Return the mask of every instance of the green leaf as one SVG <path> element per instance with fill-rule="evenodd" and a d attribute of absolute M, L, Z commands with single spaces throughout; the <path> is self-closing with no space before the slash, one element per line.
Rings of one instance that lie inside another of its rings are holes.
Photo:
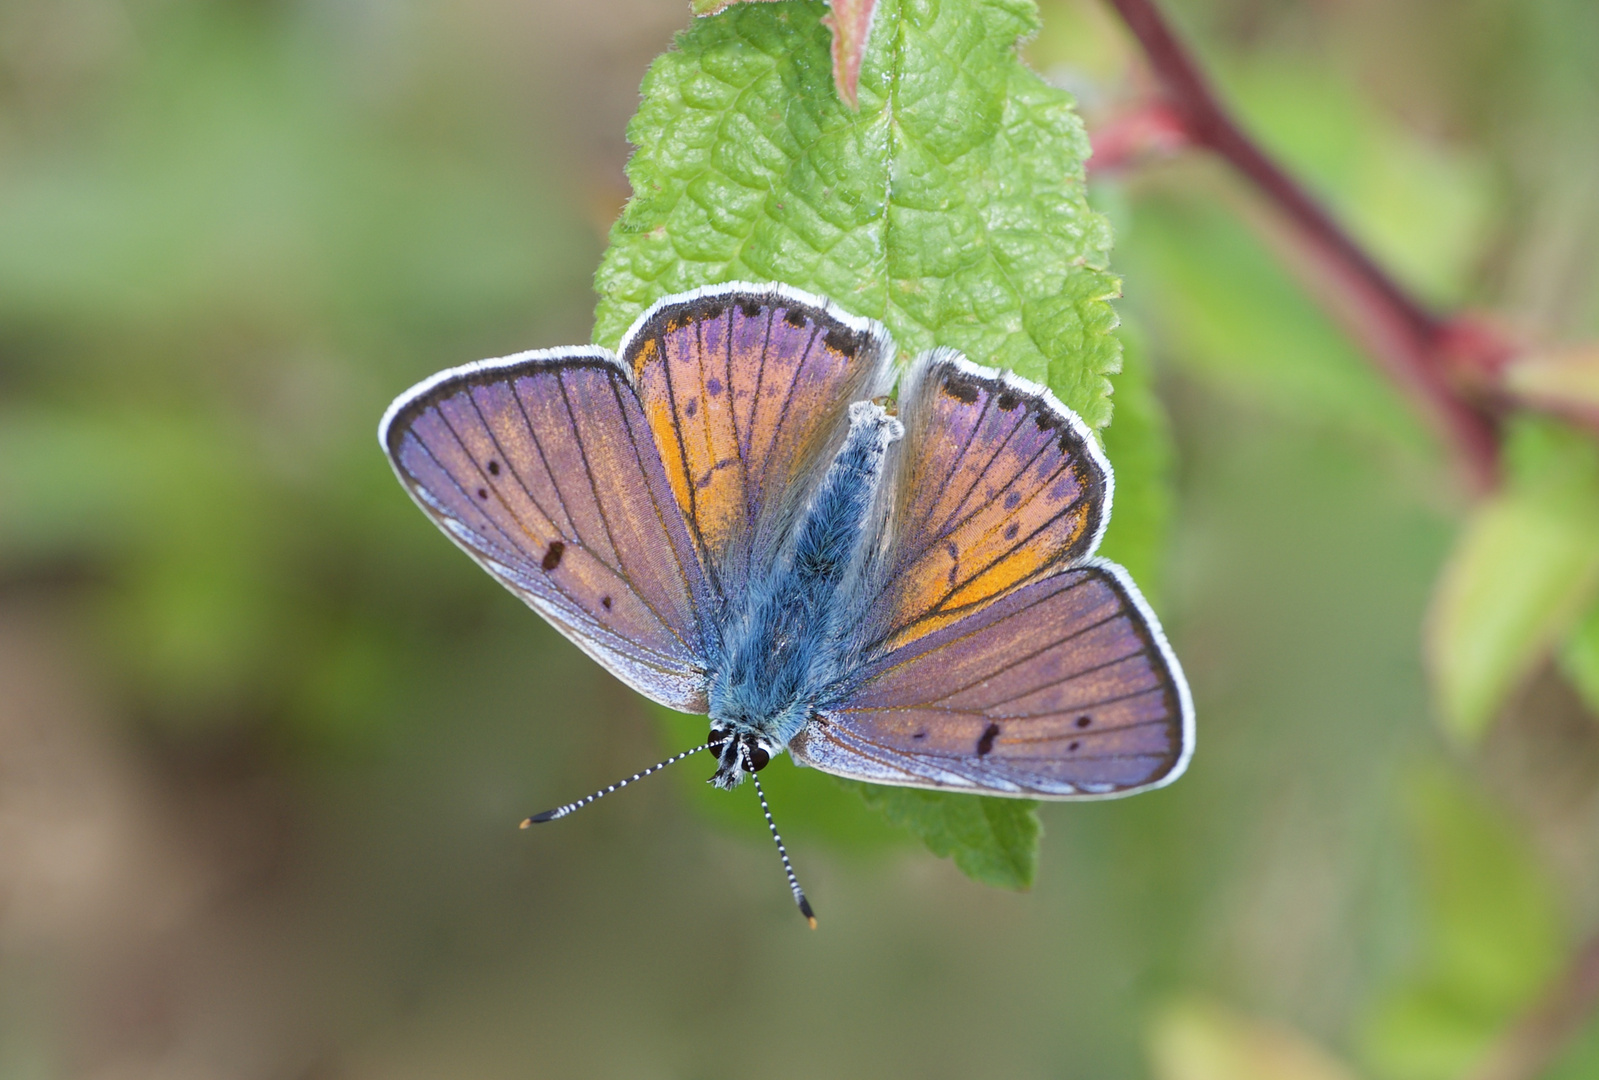
<path fill-rule="evenodd" d="M 866 45 L 869 39 L 878 0 L 827 0 L 832 11 L 822 20 L 832 33 L 832 67 L 835 86 L 840 98 L 852 108 L 857 108 L 859 78 Z M 716 14 L 739 2 L 774 2 L 774 0 L 691 0 L 691 9 L 696 16 L 704 16 Z"/>
<path fill-rule="evenodd" d="M 846 785 L 858 789 L 866 803 L 882 812 L 890 822 L 912 831 L 936 856 L 953 858 L 957 867 L 972 880 L 999 887 L 1020 890 L 1030 888 L 1034 880 L 1041 827 L 1036 813 L 1037 801 L 961 795 L 911 788 L 888 787 L 844 781 Z"/>
<path fill-rule="evenodd" d="M 1153 385 L 1148 356 L 1137 336 L 1124 330 L 1124 368 L 1118 379 L 1114 420 L 1103 432 L 1105 449 L 1114 471 L 1113 513 L 1099 553 L 1125 566 L 1151 603 L 1158 607 L 1166 542 L 1173 510 L 1173 445 L 1169 420 Z"/>
<path fill-rule="evenodd" d="M 951 0 L 935 4 L 882 0 L 862 67 L 858 113 L 847 108 L 831 87 L 830 37 L 821 3 L 742 4 L 692 24 L 652 66 L 643 83 L 643 102 L 627 133 L 637 150 L 627 169 L 633 192 L 597 274 L 596 342 L 612 346 L 642 309 L 663 295 L 725 280 L 778 280 L 829 296 L 851 312 L 883 320 L 906 358 L 937 344 L 958 347 L 976 362 L 1005 367 L 1046 384 L 1095 427 L 1110 419 L 1108 375 L 1120 368 L 1111 300 L 1119 287 L 1106 268 L 1109 227 L 1085 202 L 1082 165 L 1089 147 L 1068 95 L 1047 85 L 1018 60 L 1017 41 L 1037 27 L 1036 9 L 1026 0 Z"/>
<path fill-rule="evenodd" d="M 1480 737 L 1512 691 L 1571 629 L 1599 590 L 1599 449 L 1586 439 L 1549 422 L 1522 421 L 1510 431 L 1507 452 L 1512 472 L 1504 490 L 1477 509 L 1465 528 L 1437 586 L 1427 635 L 1427 651 L 1443 720 L 1452 734 L 1470 742 Z"/>
<path fill-rule="evenodd" d="M 1554 889 L 1528 851 L 1525 841 L 1507 828 L 1502 815 L 1453 776 L 1441 771 L 1417 773 L 1407 786 L 1408 818 L 1422 883 L 1422 930 L 1414 968 L 1379 1001 L 1366 1026 L 1364 1044 L 1373 1071 L 1392 1080 L 1449 1080 L 1467 1074 L 1509 1019 L 1529 1004 L 1561 962 L 1563 935 Z"/>
<path fill-rule="evenodd" d="M 1038 28 L 1031 0 L 880 1 L 861 67 L 857 112 L 834 93 L 832 42 L 822 3 L 737 4 L 691 25 L 645 76 L 642 104 L 627 133 L 637 150 L 627 169 L 633 192 L 598 271 L 595 341 L 614 346 L 637 314 L 664 295 L 727 280 L 778 280 L 831 297 L 849 311 L 883 321 L 905 359 L 937 344 L 958 348 L 976 362 L 1007 368 L 1044 383 L 1096 428 L 1110 419 L 1108 375 L 1121 367 L 1111 300 L 1119 286 L 1105 268 L 1111 232 L 1086 201 L 1082 168 L 1089 144 L 1068 95 L 1045 84 L 1017 56 L 1018 41 Z M 1032 803 L 868 788 L 865 799 L 977 880 L 1020 889 L 1033 880 L 1039 827 Z"/>

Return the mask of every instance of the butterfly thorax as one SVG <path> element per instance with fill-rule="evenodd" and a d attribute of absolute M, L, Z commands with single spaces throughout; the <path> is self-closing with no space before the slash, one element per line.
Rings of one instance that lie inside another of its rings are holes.
<path fill-rule="evenodd" d="M 861 402 L 851 406 L 849 434 L 797 522 L 774 565 L 743 597 L 730 598 L 729 614 L 722 627 L 723 659 L 711 676 L 710 693 L 711 747 L 720 761 L 712 782 L 725 789 L 738 785 L 746 770 L 758 771 L 793 738 L 817 709 L 827 704 L 854 663 L 851 652 L 853 609 L 841 600 L 861 572 L 867 521 L 881 477 L 888 446 L 904 432 L 899 422 L 874 403 Z"/>

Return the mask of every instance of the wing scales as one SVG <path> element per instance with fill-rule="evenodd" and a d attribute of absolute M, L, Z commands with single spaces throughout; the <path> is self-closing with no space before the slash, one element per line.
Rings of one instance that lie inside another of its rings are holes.
<path fill-rule="evenodd" d="M 846 432 L 848 404 L 886 389 L 892 346 L 877 324 L 847 316 L 822 299 L 779 286 L 727 286 L 668 299 L 645 313 L 629 332 L 621 352 L 634 377 L 678 503 L 700 545 L 713 580 L 727 596 L 769 565 L 795 511 L 802 505 Z"/>
<path fill-rule="evenodd" d="M 884 582 L 874 640 L 889 647 L 907 643 L 989 603 L 1042 574 L 1091 553 L 1107 517 L 1112 474 L 1082 423 L 1042 388 L 976 366 L 951 353 L 935 351 L 920 358 L 910 373 L 900 413 L 908 430 L 894 467 L 887 530 L 893 535 L 878 578 Z"/>
<path fill-rule="evenodd" d="M 814 719 L 789 746 L 798 759 L 830 772 L 880 782 L 1049 798 L 1096 797 L 1130 793 L 1166 782 L 1180 771 L 1191 748 L 1191 706 L 1182 674 L 1153 617 L 1120 567 L 1093 559 L 1023 587 L 967 617 L 889 652 L 861 669 L 858 683 L 839 705 Z"/>
<path fill-rule="evenodd" d="M 710 593 L 627 373 L 605 353 L 530 353 L 444 373 L 400 398 L 381 430 L 397 474 L 431 517 L 496 577 L 625 682 L 673 708 L 703 712 Z"/>

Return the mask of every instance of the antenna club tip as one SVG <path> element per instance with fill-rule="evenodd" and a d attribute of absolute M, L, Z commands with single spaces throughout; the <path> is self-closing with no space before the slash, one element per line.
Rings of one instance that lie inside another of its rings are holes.
<path fill-rule="evenodd" d="M 817 929 L 817 921 L 813 914 L 812 916 L 807 916 L 807 921 L 810 929 L 813 930 Z"/>
<path fill-rule="evenodd" d="M 798 898 L 798 906 L 802 914 L 806 919 L 811 929 L 814 930 L 817 928 L 817 921 L 814 912 L 806 898 L 803 895 Z"/>
<path fill-rule="evenodd" d="M 518 828 L 524 830 L 530 827 L 534 822 L 534 817 L 529 817 L 524 819 L 519 823 Z"/>

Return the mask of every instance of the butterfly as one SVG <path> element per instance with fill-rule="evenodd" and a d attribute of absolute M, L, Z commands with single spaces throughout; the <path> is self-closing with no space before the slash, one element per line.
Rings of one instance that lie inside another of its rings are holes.
<path fill-rule="evenodd" d="M 1087 425 L 1045 388 L 935 347 L 899 370 L 886 328 L 786 285 L 730 283 L 663 298 L 634 321 L 615 354 L 595 346 L 529 352 L 445 370 L 402 393 L 383 416 L 378 435 L 399 479 L 425 513 L 472 558 L 622 682 L 662 706 L 710 716 L 707 742 L 581 800 L 523 822 L 552 820 L 679 759 L 709 748 L 717 762 L 711 783 L 728 790 L 752 776 L 797 903 L 815 925 L 755 775 L 784 750 L 798 765 L 873 783 L 1049 800 L 1124 796 L 1167 784 L 1183 772 L 1194 747 L 1193 703 L 1181 668 L 1155 616 L 1124 568 L 1093 555 L 1110 518 L 1114 474 Z"/>

